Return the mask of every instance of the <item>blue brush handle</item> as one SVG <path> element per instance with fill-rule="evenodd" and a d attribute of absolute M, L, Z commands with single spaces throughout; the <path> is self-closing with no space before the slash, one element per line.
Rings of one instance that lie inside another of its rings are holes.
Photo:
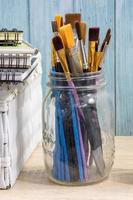
<path fill-rule="evenodd" d="M 78 163 L 79 175 L 81 181 L 85 180 L 84 179 L 84 173 L 82 159 L 81 151 L 80 142 L 79 134 L 78 129 L 77 118 L 74 105 L 75 105 L 73 99 L 72 95 L 69 91 L 70 103 L 72 114 L 72 120 L 73 126 L 73 130 L 75 141 L 75 145 L 77 156 Z"/>
<path fill-rule="evenodd" d="M 57 110 L 55 110 L 55 130 L 56 134 L 55 147 L 53 154 L 53 176 L 58 179 L 60 179 L 60 149 L 59 134 L 58 135 L 59 127 L 59 123 Z"/>
<path fill-rule="evenodd" d="M 55 132 L 56 134 L 55 147 L 53 154 L 53 176 L 57 179 L 61 179 L 60 170 L 61 172 L 60 167 L 60 147 L 59 132 L 60 128 L 59 125 L 58 114 L 57 109 L 58 111 L 57 103 L 56 92 L 54 91 L 52 91 L 52 95 L 50 95 L 55 97 L 55 109 L 56 107 L 55 112 Z M 52 67 L 52 71 L 55 72 L 56 72 L 56 71 L 55 67 Z M 56 83 L 54 80 L 53 84 L 55 85 Z"/>
<path fill-rule="evenodd" d="M 81 116 L 83 120 L 85 120 L 83 112 L 80 106 L 79 98 L 74 84 L 72 80 L 68 80 L 68 83 L 69 85 L 72 89 L 71 93 L 72 93 L 74 100 L 73 105 L 76 105 L 75 108 L 77 120 L 77 126 L 79 135 L 79 139 L 81 148 L 81 153 L 82 157 L 83 165 L 85 180 L 89 179 L 88 178 L 87 164 L 86 160 L 87 160 L 85 156 L 85 148 L 84 146 L 82 134 L 80 122 L 80 120 Z"/>
<path fill-rule="evenodd" d="M 62 117 L 62 113 L 60 103 L 60 92 L 55 90 L 54 95 L 56 99 L 56 118 L 56 140 L 57 140 L 55 149 L 54 160 L 54 165 L 53 170 L 55 177 L 63 181 L 63 180 L 70 181 L 69 167 L 68 162 L 68 156 L 66 143 L 64 133 L 63 121 Z M 53 72 L 55 69 L 56 68 L 53 68 Z"/>
<path fill-rule="evenodd" d="M 64 165 L 65 175 L 65 179 L 66 181 L 70 181 L 69 167 L 68 158 L 68 154 L 66 142 L 65 138 L 65 134 L 63 124 L 63 119 L 62 112 L 60 104 L 61 99 L 60 99 L 58 95 L 59 100 L 58 109 L 59 122 L 60 126 L 60 137 L 61 145 L 63 152 L 63 160 L 62 160 Z"/>

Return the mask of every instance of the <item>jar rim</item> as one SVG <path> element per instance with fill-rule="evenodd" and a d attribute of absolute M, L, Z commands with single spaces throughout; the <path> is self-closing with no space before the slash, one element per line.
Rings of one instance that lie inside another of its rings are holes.
<path fill-rule="evenodd" d="M 70 73 L 71 79 L 72 80 L 76 80 L 81 78 L 81 79 L 86 77 L 88 79 L 95 79 L 96 77 L 100 77 L 104 76 L 103 71 L 101 70 L 94 72 L 88 72 L 84 73 L 76 74 L 76 76 L 71 76 L 71 75 Z M 67 81 L 65 74 L 61 72 L 57 72 L 50 70 L 50 72 L 48 76 L 49 78 L 54 80 L 55 79 Z"/>
<path fill-rule="evenodd" d="M 89 90 L 98 89 L 104 87 L 106 84 L 105 77 L 104 79 L 104 74 L 102 70 L 95 72 L 88 72 L 80 74 L 78 74 L 75 76 L 71 76 L 71 80 L 74 84 L 74 87 L 78 90 Z M 69 90 L 74 88 L 67 84 L 66 83 L 68 82 L 64 73 L 59 72 L 55 72 L 51 70 L 48 76 L 49 76 L 50 81 L 47 84 L 47 86 L 52 88 L 53 89 L 58 89 L 64 90 L 62 89 L 67 89 Z"/>

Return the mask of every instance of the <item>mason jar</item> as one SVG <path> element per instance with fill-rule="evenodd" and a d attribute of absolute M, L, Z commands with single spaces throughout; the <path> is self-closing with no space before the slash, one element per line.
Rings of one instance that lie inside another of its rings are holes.
<path fill-rule="evenodd" d="M 112 104 L 110 96 L 106 90 L 106 84 L 103 72 L 101 71 L 90 73 L 85 73 L 66 79 L 65 74 L 51 71 L 49 75 L 49 80 L 47 86 L 49 89 L 47 95 L 44 100 L 43 107 L 43 144 L 45 165 L 45 169 L 49 179 L 57 183 L 65 185 L 80 185 L 96 183 L 106 179 L 110 174 L 114 159 L 114 116 Z"/>

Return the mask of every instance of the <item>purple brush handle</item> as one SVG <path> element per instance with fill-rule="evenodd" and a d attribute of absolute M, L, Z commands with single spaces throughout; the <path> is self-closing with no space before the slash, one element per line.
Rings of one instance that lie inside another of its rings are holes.
<path fill-rule="evenodd" d="M 82 137 L 81 129 L 80 124 L 80 120 L 79 118 L 77 106 L 81 105 L 80 104 L 78 97 L 78 95 L 76 91 L 75 87 L 72 81 L 73 80 L 68 80 L 68 84 L 72 89 L 72 93 L 74 97 L 74 100 L 77 105 L 76 108 L 76 112 L 78 124 L 79 135 L 80 141 L 81 151 L 83 164 L 84 172 L 85 179 L 87 180 L 88 177 L 87 168 L 85 153 L 84 148 Z M 84 115 L 81 109 L 80 108 L 80 112 L 84 119 Z"/>

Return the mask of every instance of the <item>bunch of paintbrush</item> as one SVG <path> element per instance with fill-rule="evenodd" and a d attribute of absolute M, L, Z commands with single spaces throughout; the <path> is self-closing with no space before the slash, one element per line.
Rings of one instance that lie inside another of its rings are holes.
<path fill-rule="evenodd" d="M 91 166 L 93 159 L 94 159 L 97 169 L 101 175 L 103 175 L 105 166 L 103 156 L 102 149 L 102 145 L 101 132 L 97 113 L 96 102 L 96 90 L 92 90 L 88 91 L 87 90 L 83 92 L 80 92 L 79 97 L 80 95 L 81 102 L 84 106 L 82 108 L 86 121 L 87 121 L 86 126 L 87 133 L 89 142 L 90 142 L 91 150 L 89 163 Z M 80 55 L 82 63 L 82 66 L 84 74 L 84 81 L 78 83 L 83 86 L 87 86 L 91 85 L 94 86 L 95 84 L 96 79 L 92 77 L 92 80 L 88 80 L 88 78 L 85 78 L 85 75 L 89 76 L 89 75 L 85 73 L 88 72 L 88 67 L 86 54 L 84 46 L 82 34 L 80 24 L 79 22 L 76 22 L 75 25 L 78 37 L 79 43 Z M 96 54 L 98 50 L 99 32 L 99 28 L 90 28 L 89 31 L 89 49 L 90 47 L 89 56 L 89 60 L 90 59 L 89 63 L 90 71 L 96 72 L 95 62 L 96 64 L 96 58 L 95 54 Z M 90 96 L 90 101 L 85 97 L 89 94 Z"/>
<path fill-rule="evenodd" d="M 86 23 L 82 22 L 80 13 L 71 13 L 65 15 L 65 25 L 63 25 L 63 18 L 57 15 L 52 23 L 52 27 L 54 35 L 52 41 L 52 75 L 57 76 L 59 72 L 65 75 L 67 82 L 63 81 L 60 85 L 69 87 L 68 91 L 55 89 L 53 92 L 55 99 L 55 104 L 56 108 L 55 112 L 56 140 L 54 152 L 53 169 L 53 176 L 62 181 L 86 181 L 88 177 L 88 159 L 91 165 L 93 158 L 100 176 L 104 174 L 104 162 L 102 148 L 101 132 L 97 114 L 96 101 L 96 90 L 89 91 L 91 95 L 91 102 L 88 101 L 88 91 L 79 91 L 75 87 L 84 87 L 92 84 L 95 85 L 95 80 L 84 79 L 81 83 L 76 77 L 83 75 L 85 78 L 90 76 L 89 72 L 95 72 L 101 69 L 107 47 L 110 41 L 111 33 L 110 28 L 107 32 L 106 36 L 100 49 L 100 51 L 98 50 L 99 42 L 99 28 L 89 28 L 89 48 L 88 61 L 87 58 L 85 49 L 86 31 Z M 57 85 L 59 81 L 56 81 L 52 84 Z M 89 142 L 90 143 L 91 151 L 89 148 Z M 82 107 L 83 103 L 85 106 Z"/>
<path fill-rule="evenodd" d="M 59 59 L 66 76 L 68 82 L 68 86 L 72 88 L 72 92 L 60 92 L 60 101 L 58 101 L 58 106 L 56 106 L 56 112 L 57 114 L 60 109 L 59 102 L 62 107 L 59 117 L 63 119 L 63 127 L 65 131 L 66 140 L 68 148 L 66 149 L 68 150 L 67 154 L 69 165 L 70 170 L 69 171 L 69 175 L 71 179 L 71 181 L 78 180 L 83 180 L 87 179 L 87 170 L 85 154 L 84 150 L 84 146 L 82 138 L 81 128 L 80 123 L 79 114 L 80 112 L 81 118 L 83 118 L 83 114 L 81 109 L 79 107 L 79 102 L 77 93 L 74 85 L 71 79 L 66 57 L 62 39 L 57 35 L 53 38 L 53 42 L 56 52 L 57 50 L 57 55 Z M 60 164 L 64 162 L 62 160 L 61 162 L 61 153 L 63 150 L 64 146 L 63 145 L 61 149 L 61 146 L 62 145 L 56 144 L 56 146 L 60 147 L 60 153 L 58 148 L 57 147 L 58 151 L 54 151 L 55 156 L 54 157 L 57 161 L 57 157 L 59 162 L 55 162 L 54 163 L 54 171 L 58 171 L 59 170 L 55 170 L 58 168 L 57 163 L 61 168 Z M 69 106 L 66 113 L 63 118 L 61 113 L 65 113 L 66 107 L 66 102 L 69 102 Z M 56 138 L 59 138 L 59 134 L 60 130 L 59 127 L 57 132 L 56 130 Z M 63 177 L 62 179 L 54 173 L 55 177 L 59 179 L 63 180 Z M 57 100 L 57 94 L 56 96 L 56 102 Z M 63 164 L 66 165 L 66 162 Z M 75 62 L 77 58 L 78 57 L 76 57 Z M 63 103 L 64 101 L 64 105 L 63 107 Z M 59 158 L 57 156 L 58 154 Z M 57 93 L 56 91 L 55 94 Z"/>
<path fill-rule="evenodd" d="M 69 179 L 72 181 L 80 179 L 82 180 L 86 179 L 87 175 L 85 155 L 84 149 L 81 132 L 81 129 L 79 121 L 79 117 L 78 112 L 80 113 L 82 118 L 83 112 L 82 114 L 81 110 L 76 110 L 78 109 L 72 106 L 75 105 L 79 105 L 78 96 L 72 81 L 71 82 L 70 74 L 67 63 L 66 57 L 64 53 L 63 41 L 62 40 L 58 35 L 57 31 L 54 31 L 56 34 L 54 38 L 53 39 L 53 44 L 57 52 L 56 57 L 57 59 L 55 63 L 52 68 L 52 71 L 55 71 L 59 72 L 57 66 L 56 68 L 56 63 L 59 59 L 68 81 L 68 85 L 73 88 L 72 92 L 54 91 L 56 102 L 56 147 L 54 153 L 54 163 L 53 172 L 54 176 L 60 180 L 64 180 L 68 181 Z M 56 21 L 52 23 L 53 30 L 57 27 Z M 67 174 L 65 169 L 69 166 L 69 174 Z M 63 166 L 64 171 L 62 170 L 61 169 L 62 175 L 60 175 L 60 170 L 56 170 L 62 168 Z M 63 150 L 67 144 L 67 152 Z M 65 133 L 65 139 L 63 143 L 63 140 L 62 142 L 64 133 Z M 68 107 L 66 103 L 66 101 L 70 103 Z M 67 106 L 67 111 L 64 115 L 66 109 Z M 67 159 L 63 160 L 66 156 Z M 76 117 L 72 117 L 73 114 Z M 52 59 L 53 61 L 53 57 L 52 55 Z M 75 156 L 77 153 L 77 157 Z M 64 179 L 64 175 L 65 173 L 65 177 Z"/>

